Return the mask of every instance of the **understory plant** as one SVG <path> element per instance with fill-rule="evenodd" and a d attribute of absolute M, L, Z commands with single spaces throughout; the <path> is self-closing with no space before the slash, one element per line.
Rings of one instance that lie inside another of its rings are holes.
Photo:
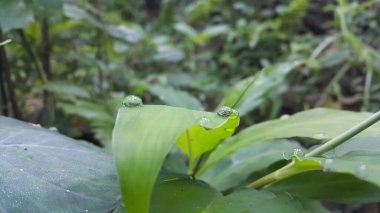
<path fill-rule="evenodd" d="M 127 96 L 119 110 L 113 134 L 113 147 L 124 208 L 130 213 L 165 212 L 202 212 L 206 213 L 253 212 L 330 212 L 321 205 L 321 199 L 338 203 L 359 204 L 379 201 L 380 195 L 378 186 L 380 179 L 379 173 L 380 149 L 378 142 L 379 124 L 375 124 L 380 118 L 380 113 L 371 114 L 319 108 L 301 112 L 291 116 L 283 115 L 280 119 L 268 121 L 248 127 L 231 137 L 239 123 L 239 112 L 224 105 L 215 112 L 197 111 L 174 107 L 154 105 L 143 105 L 141 99 L 135 96 Z"/>

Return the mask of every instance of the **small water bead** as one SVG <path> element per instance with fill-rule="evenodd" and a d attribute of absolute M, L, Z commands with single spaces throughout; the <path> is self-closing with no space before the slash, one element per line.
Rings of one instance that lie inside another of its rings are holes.
<path fill-rule="evenodd" d="M 220 107 L 217 111 L 217 115 L 221 116 L 222 117 L 228 117 L 232 114 L 237 114 L 239 113 L 235 110 L 231 108 L 226 106 L 224 106 Z M 234 119 L 238 118 L 235 115 Z"/>
<path fill-rule="evenodd" d="M 89 212 L 89 210 L 87 209 L 85 209 L 85 212 Z"/>
<path fill-rule="evenodd" d="M 305 158 L 305 153 L 301 150 L 303 149 L 294 149 L 293 153 L 294 157 L 296 157 L 298 160 L 303 161 Z"/>
<path fill-rule="evenodd" d="M 328 136 L 327 134 L 323 132 L 318 132 L 320 133 L 316 133 L 316 134 L 312 136 L 315 138 L 319 140 L 325 139 L 329 137 Z"/>
<path fill-rule="evenodd" d="M 199 120 L 199 125 L 203 126 L 203 127 L 207 125 L 210 121 L 210 119 L 206 117 L 201 117 Z"/>
<path fill-rule="evenodd" d="M 51 127 L 49 128 L 48 129 L 48 130 L 56 132 L 58 132 L 58 129 L 55 127 Z"/>
<path fill-rule="evenodd" d="M 19 171 L 23 172 L 24 170 L 23 169 L 19 169 Z"/>
<path fill-rule="evenodd" d="M 127 107 L 139 107 L 143 106 L 143 104 L 142 99 L 138 97 L 133 95 L 128 95 L 130 96 L 125 97 L 123 101 L 122 106 Z"/>
<path fill-rule="evenodd" d="M 281 116 L 280 119 L 281 120 L 286 120 L 291 117 L 287 114 L 285 114 Z"/>
<path fill-rule="evenodd" d="M 362 178 L 364 178 L 369 175 L 368 174 L 367 166 L 363 164 L 364 165 L 360 165 L 356 171 L 355 173 L 357 177 Z"/>
<path fill-rule="evenodd" d="M 67 193 L 71 192 L 71 191 L 67 189 L 66 192 L 69 192 Z"/>
<path fill-rule="evenodd" d="M 332 165 L 333 163 L 333 159 L 326 159 L 324 163 L 323 164 L 323 171 L 327 172 L 329 171 L 333 171 Z"/>

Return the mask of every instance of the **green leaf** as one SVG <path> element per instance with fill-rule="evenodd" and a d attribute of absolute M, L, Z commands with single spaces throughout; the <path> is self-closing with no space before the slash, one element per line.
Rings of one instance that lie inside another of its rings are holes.
<path fill-rule="evenodd" d="M 283 81 L 286 75 L 292 70 L 299 65 L 299 61 L 294 63 L 284 63 L 267 67 L 253 76 L 246 78 L 239 82 L 228 90 L 227 91 L 224 98 L 219 105 L 222 105 L 232 107 L 239 111 L 240 115 L 242 116 L 246 114 L 261 105 L 265 101 L 268 96 L 268 94 L 278 87 Z"/>
<path fill-rule="evenodd" d="M 236 135 L 228 139 L 211 154 L 203 169 L 204 170 L 221 159 L 235 152 L 239 149 L 253 144 L 259 141 L 277 138 L 304 137 L 322 140 L 326 140 L 336 136 L 369 117 L 372 113 L 364 113 L 319 108 L 297 113 L 292 116 L 284 117 L 280 119 L 265 122 L 247 128 Z M 377 123 L 359 134 L 358 136 L 364 136 L 380 134 L 380 123 Z"/>
<path fill-rule="evenodd" d="M 380 202 L 380 188 L 373 184 L 361 180 L 351 175 L 347 174 L 334 173 L 319 171 L 310 171 L 308 172 L 302 173 L 277 182 L 269 186 L 268 189 L 277 192 L 287 192 L 297 197 L 322 200 L 327 200 L 342 203 L 363 203 Z"/>
<path fill-rule="evenodd" d="M 202 154 L 215 148 L 219 143 L 222 139 L 230 137 L 233 133 L 238 125 L 240 120 L 238 114 L 236 113 L 230 116 L 226 122 L 218 126 L 214 129 L 211 128 L 215 125 L 210 122 L 214 119 L 211 117 L 202 117 L 200 121 L 201 125 L 198 124 L 190 127 L 178 137 L 177 141 L 177 145 L 185 154 L 189 156 L 191 162 L 193 162 Z M 212 114 L 213 118 L 214 117 L 219 115 Z"/>
<path fill-rule="evenodd" d="M 209 128 L 219 128 L 228 119 L 223 117 L 218 116 L 214 113 L 190 110 L 186 109 L 166 106 L 153 106 L 132 107 L 126 107 L 119 109 L 113 134 L 113 146 L 122 194 L 126 208 L 129 213 L 145 213 L 149 212 L 149 204 L 153 186 L 165 157 L 179 136 L 188 128 L 198 123 L 202 117 L 206 117 L 210 119 L 210 124 Z"/>
<path fill-rule="evenodd" d="M 204 108 L 203 107 L 199 101 L 188 93 L 184 91 L 178 90 L 180 89 L 174 89 L 173 87 L 154 84 L 156 85 L 147 85 L 147 87 L 146 87 L 150 92 L 156 96 L 162 101 L 167 104 L 171 106 L 177 107 L 181 107 L 198 110 L 202 110 Z"/>
<path fill-rule="evenodd" d="M 81 143 L 49 130 L 26 123 L 0 116 L 0 167 L 2 171 L 0 175 L 0 212 L 28 212 L 32 213 L 47 212 L 107 212 L 119 205 L 119 189 L 113 160 L 111 156 L 107 155 L 100 150 L 86 143 Z"/>
<path fill-rule="evenodd" d="M 216 199 L 221 196 L 221 193 L 207 185 L 207 184 L 200 181 L 192 180 L 188 178 L 182 178 L 178 179 L 170 180 L 165 180 L 155 186 L 152 197 L 151 206 L 151 213 L 180 213 L 192 213 L 196 211 L 200 211 L 206 208 Z"/>
<path fill-rule="evenodd" d="M 246 179 L 253 172 L 262 170 L 274 163 L 280 160 L 283 160 L 283 153 L 300 147 L 297 144 L 286 140 L 271 140 L 269 141 L 261 141 L 250 146 L 239 150 L 231 155 L 223 159 L 207 170 L 201 177 L 201 179 L 209 183 L 219 190 L 224 190 L 236 186 Z"/>
<path fill-rule="evenodd" d="M 70 100 L 70 99 L 74 99 L 75 101 L 75 97 L 88 98 L 92 97 L 91 96 L 88 90 L 78 85 L 69 82 L 57 81 L 50 81 L 46 83 L 41 87 L 51 92 L 53 92 L 61 96 Z"/>
<path fill-rule="evenodd" d="M 259 191 L 251 189 L 245 189 L 233 193 L 224 197 L 215 200 L 212 204 L 206 211 L 208 213 L 249 213 L 270 212 L 293 213 L 299 213 L 306 212 L 303 208 L 298 201 L 295 200 L 287 194 L 275 194 L 271 192 L 263 190 Z"/>
<path fill-rule="evenodd" d="M 27 5 L 23 0 L 1 0 L 0 3 L 0 28 L 1 28 L 3 32 L 7 32 L 13 29 L 15 29 L 22 28 L 26 26 L 30 23 L 34 21 L 33 13 L 32 8 Z"/>

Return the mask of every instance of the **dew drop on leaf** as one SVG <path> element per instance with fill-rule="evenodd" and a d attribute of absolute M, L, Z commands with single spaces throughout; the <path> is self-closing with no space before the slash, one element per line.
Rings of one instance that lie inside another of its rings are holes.
<path fill-rule="evenodd" d="M 298 160 L 303 161 L 305 158 L 305 153 L 301 150 L 303 149 L 294 149 L 293 154 L 293 156 L 297 158 Z"/>
<path fill-rule="evenodd" d="M 290 151 L 286 152 L 283 152 L 283 158 L 286 160 L 291 160 L 293 156 L 293 152 L 288 152 Z"/>
<path fill-rule="evenodd" d="M 285 114 L 281 116 L 280 119 L 281 120 L 287 120 L 290 116 L 287 114 Z"/>
<path fill-rule="evenodd" d="M 332 164 L 333 164 L 333 160 L 331 159 L 326 159 L 324 163 L 323 164 L 323 171 L 327 172 L 329 171 L 333 171 Z"/>
<path fill-rule="evenodd" d="M 210 121 L 210 119 L 206 117 L 201 117 L 199 120 L 199 125 L 203 126 L 204 128 Z"/>
<path fill-rule="evenodd" d="M 367 166 L 363 164 L 364 165 L 360 165 L 357 169 L 355 173 L 357 177 L 361 178 L 365 178 L 368 174 Z"/>
<path fill-rule="evenodd" d="M 319 140 L 325 139 L 329 136 L 327 134 L 323 132 L 321 132 L 314 134 L 313 137 Z"/>
<path fill-rule="evenodd" d="M 217 111 L 217 115 L 221 116 L 222 117 L 228 117 L 233 114 L 232 118 L 230 119 L 237 119 L 238 117 L 238 111 L 229 107 L 225 106 L 220 107 Z"/>
<path fill-rule="evenodd" d="M 133 95 L 128 95 L 130 96 L 125 97 L 123 101 L 122 106 L 127 107 L 139 107 L 143 106 L 143 104 L 142 99 L 138 97 Z"/>

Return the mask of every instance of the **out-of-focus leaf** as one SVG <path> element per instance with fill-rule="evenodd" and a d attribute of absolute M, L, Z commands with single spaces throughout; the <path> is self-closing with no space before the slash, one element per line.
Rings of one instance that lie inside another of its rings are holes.
<path fill-rule="evenodd" d="M 2 42 L 0 42 L 0 46 L 6 45 L 7 44 L 11 42 L 11 41 L 12 40 L 8 39 Z"/>
<path fill-rule="evenodd" d="M 85 98 L 90 98 L 91 96 L 89 92 L 89 91 L 82 87 L 75 84 L 68 82 L 54 81 L 50 81 L 46 83 L 41 87 L 51 92 L 61 95 L 65 98 L 71 99 L 76 97 Z"/>
<path fill-rule="evenodd" d="M 97 148 L 87 143 L 81 143 L 61 135 L 54 131 L 48 130 L 8 118 L 0 116 L 0 166 L 2 170 L 0 174 L 0 212 L 28 212 L 32 213 L 49 212 L 107 212 L 119 205 L 119 189 L 113 160 L 111 156 L 105 154 Z"/>
<path fill-rule="evenodd" d="M 321 68 L 327 68 L 331 67 L 336 66 L 343 63 L 352 57 L 352 55 L 349 50 L 345 49 L 333 49 L 329 51 L 326 54 L 319 59 L 320 67 Z"/>
<path fill-rule="evenodd" d="M 182 33 L 186 36 L 190 38 L 190 39 L 194 37 L 198 34 L 196 30 L 195 30 L 190 26 L 185 23 L 176 23 L 174 27 L 176 30 Z"/>
<path fill-rule="evenodd" d="M 135 43 L 143 39 L 144 35 L 143 31 L 138 27 L 134 25 L 127 26 L 125 25 L 118 25 L 116 26 L 108 26 L 106 27 L 108 32 L 109 33 L 114 36 L 114 37 L 119 38 L 132 43 Z"/>
<path fill-rule="evenodd" d="M 158 61 L 174 62 L 178 62 L 182 60 L 184 57 L 184 53 L 179 49 L 173 46 L 167 45 L 159 45 L 157 48 L 157 52 L 154 56 L 154 59 Z"/>
<path fill-rule="evenodd" d="M 259 141 L 277 138 L 301 137 L 312 138 L 320 140 L 326 140 L 334 137 L 362 121 L 369 117 L 372 113 L 364 113 L 318 108 L 298 113 L 292 116 L 284 117 L 280 119 L 264 122 L 247 128 L 238 134 L 230 138 L 220 145 L 216 149 L 210 156 L 205 165 L 204 169 L 212 165 L 221 159 L 235 152 L 239 149 L 253 144 Z M 380 123 L 379 123 L 372 126 L 361 133 L 357 136 L 380 135 Z"/>
<path fill-rule="evenodd" d="M 154 85 L 147 85 L 147 89 L 153 94 L 157 96 L 161 101 L 171 106 L 188 108 L 189 109 L 201 110 L 204 108 L 203 107 L 199 101 L 188 93 L 184 91 L 168 86 L 163 86 L 156 84 Z"/>
<path fill-rule="evenodd" d="M 283 153 L 300 147 L 297 144 L 286 140 L 272 140 L 268 141 L 261 141 L 251 145 L 251 146 L 241 149 L 229 156 L 223 159 L 207 170 L 200 178 L 220 190 L 224 190 L 236 186 L 246 179 L 251 173 L 265 169 L 270 165 L 280 160 L 283 160 Z"/>
<path fill-rule="evenodd" d="M 151 207 L 151 213 L 191 213 L 202 210 L 206 208 L 216 199 L 221 196 L 221 193 L 207 185 L 207 184 L 200 181 L 197 181 L 186 178 L 178 178 L 180 179 L 165 180 L 155 186 L 152 196 Z"/>
<path fill-rule="evenodd" d="M 63 8 L 62 7 L 62 0 L 33 0 L 33 7 L 36 16 L 44 16 L 51 15 L 55 10 Z"/>
<path fill-rule="evenodd" d="M 246 213 L 269 212 L 294 213 L 304 213 L 306 212 L 297 200 L 296 200 L 287 194 L 277 194 L 264 190 L 259 191 L 251 189 L 245 189 L 233 193 L 229 195 L 216 199 L 211 205 L 205 212 L 210 213 Z"/>
<path fill-rule="evenodd" d="M 330 211 L 324 207 L 321 201 L 315 200 L 309 200 L 300 198 L 299 200 L 301 204 L 306 211 L 308 213 L 331 213 L 331 211 Z"/>
<path fill-rule="evenodd" d="M 373 184 L 361 180 L 349 174 L 334 173 L 319 171 L 310 171 L 308 172 L 302 173 L 288 178 L 270 185 L 268 189 L 274 191 L 281 192 L 285 191 L 297 197 L 322 200 L 328 200 L 341 203 L 363 203 L 380 202 L 380 188 Z"/>
<path fill-rule="evenodd" d="M 113 134 L 113 146 L 121 189 L 124 202 L 129 213 L 148 213 L 150 200 L 154 183 L 165 158 L 165 157 L 179 136 L 188 128 L 198 123 L 201 118 L 206 117 L 210 119 L 211 129 L 220 127 L 228 118 L 221 117 L 213 113 L 166 106 L 143 106 L 141 107 L 124 107 L 119 109 Z"/>
<path fill-rule="evenodd" d="M 32 8 L 27 5 L 23 0 L 1 0 L 0 3 L 0 26 L 3 32 L 7 32 L 13 29 L 15 29 L 22 28 L 26 26 L 30 23 L 34 21 L 34 18 Z"/>
<path fill-rule="evenodd" d="M 286 75 L 297 66 L 299 65 L 299 62 L 292 63 L 284 63 L 267 67 L 255 75 L 245 79 L 239 82 L 228 90 L 225 95 L 220 105 L 226 105 L 224 106 L 234 107 L 242 116 L 261 105 L 267 97 L 266 98 L 267 94 L 277 87 L 282 83 Z"/>
<path fill-rule="evenodd" d="M 223 24 L 218 24 L 220 25 L 212 25 L 207 27 L 207 28 L 203 30 L 202 34 L 204 34 L 208 36 L 208 37 L 212 37 L 217 36 L 222 34 L 226 34 L 224 33 L 228 32 L 229 28 L 227 25 Z"/>
<path fill-rule="evenodd" d="M 64 4 L 63 7 L 64 14 L 68 17 L 75 20 L 83 20 L 97 27 L 102 28 L 102 23 L 96 19 L 97 18 L 90 14 L 88 12 L 77 6 L 72 4 Z"/>

